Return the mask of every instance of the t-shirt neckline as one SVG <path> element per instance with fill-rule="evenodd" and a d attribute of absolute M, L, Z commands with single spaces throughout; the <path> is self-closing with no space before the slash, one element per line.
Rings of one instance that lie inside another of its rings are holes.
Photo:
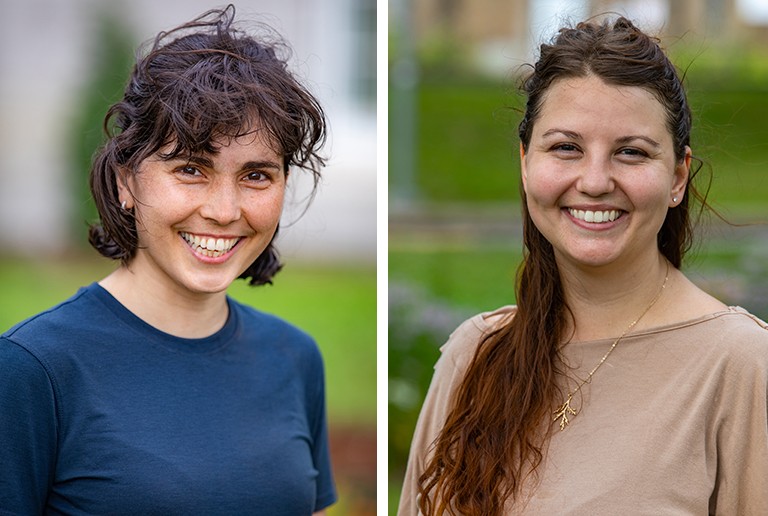
<path fill-rule="evenodd" d="M 132 312 L 121 303 L 110 293 L 95 281 L 90 286 L 83 288 L 90 293 L 133 331 L 146 338 L 149 343 L 162 346 L 173 351 L 192 354 L 202 354 L 215 352 L 227 345 L 235 333 L 238 323 L 238 318 L 233 301 L 227 296 L 228 315 L 224 326 L 216 332 L 209 336 L 201 338 L 186 338 L 173 335 L 156 328 L 142 319 Z"/>
<path fill-rule="evenodd" d="M 745 309 L 739 306 L 729 306 L 725 309 L 706 314 L 690 319 L 657 326 L 649 327 L 636 332 L 627 333 L 621 340 L 625 341 L 678 330 L 705 323 L 723 316 L 735 314 L 750 315 Z M 595 339 L 584 341 L 577 341 L 569 342 L 568 345 L 578 345 L 578 346 L 608 342 L 612 342 L 617 337 L 607 337 L 600 339 Z"/>

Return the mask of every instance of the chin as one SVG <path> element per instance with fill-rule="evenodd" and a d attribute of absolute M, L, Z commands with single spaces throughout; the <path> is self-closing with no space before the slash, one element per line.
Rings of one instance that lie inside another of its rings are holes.
<path fill-rule="evenodd" d="M 192 278 L 182 284 L 190 291 L 199 294 L 216 294 L 226 291 L 231 284 L 237 277 L 225 276 L 227 277 L 202 277 Z"/>
<path fill-rule="evenodd" d="M 558 261 L 562 260 L 568 262 L 575 264 L 581 267 L 591 267 L 596 268 L 610 265 L 615 263 L 619 258 L 619 256 L 612 252 L 592 251 L 587 252 L 576 252 L 558 253 Z"/>

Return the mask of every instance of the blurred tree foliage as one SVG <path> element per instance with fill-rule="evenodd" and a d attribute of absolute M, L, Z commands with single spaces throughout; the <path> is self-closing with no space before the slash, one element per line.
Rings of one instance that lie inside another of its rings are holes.
<path fill-rule="evenodd" d="M 70 163 L 77 208 L 74 213 L 75 218 L 72 222 L 77 235 L 82 235 L 83 222 L 93 222 L 99 218 L 90 193 L 88 179 L 92 157 L 96 151 L 104 142 L 103 121 L 108 108 L 121 98 L 130 71 L 134 61 L 135 39 L 116 12 L 105 8 L 96 11 L 95 30 L 90 39 L 90 75 L 84 82 L 78 109 L 72 124 L 70 147 L 71 151 Z"/>

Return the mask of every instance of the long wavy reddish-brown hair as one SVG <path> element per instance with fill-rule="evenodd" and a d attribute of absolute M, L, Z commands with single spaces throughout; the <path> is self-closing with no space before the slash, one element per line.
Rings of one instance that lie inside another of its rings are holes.
<path fill-rule="evenodd" d="M 420 511 L 428 516 L 446 513 L 473 516 L 492 516 L 502 514 L 505 504 L 519 502 L 523 486 L 535 477 L 552 430 L 552 414 L 557 402 L 563 398 L 560 386 L 566 371 L 559 349 L 565 340 L 569 313 L 552 247 L 530 219 L 523 188 L 524 259 L 518 271 L 516 286 L 517 312 L 482 341 L 455 395 L 444 426 L 431 448 L 425 470 L 419 480 Z M 681 161 L 690 142 L 691 114 L 680 77 L 655 38 L 648 36 L 622 16 L 614 20 L 588 21 L 559 31 L 551 43 L 541 46 L 539 59 L 521 86 L 528 98 L 524 116 L 518 128 L 523 149 L 527 149 L 548 88 L 557 80 L 594 75 L 612 85 L 641 87 L 653 93 L 665 108 L 667 127 L 672 135 L 677 159 Z M 689 201 L 692 196 L 705 204 L 705 200 L 690 183 L 680 203 L 669 211 L 656 239 L 661 252 L 677 269 L 691 244 L 692 230 Z"/>

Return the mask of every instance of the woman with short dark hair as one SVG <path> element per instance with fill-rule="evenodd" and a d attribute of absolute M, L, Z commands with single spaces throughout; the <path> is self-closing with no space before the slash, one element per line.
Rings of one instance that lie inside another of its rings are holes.
<path fill-rule="evenodd" d="M 230 299 L 225 290 L 237 277 L 256 285 L 269 283 L 280 267 L 273 241 L 278 228 L 289 170 L 306 169 L 317 179 L 324 162 L 318 152 L 325 140 L 326 118 L 315 97 L 288 71 L 282 43 L 266 27 L 261 35 L 250 35 L 235 27 L 233 5 L 158 35 L 148 52 L 138 58 L 121 101 L 111 107 L 104 121 L 108 139 L 93 161 L 90 186 L 102 221 L 90 229 L 90 242 L 102 254 L 121 263 L 107 278 L 82 289 L 67 301 L 12 328 L 0 338 L 0 513 L 17 514 L 310 514 L 324 511 L 336 498 L 329 459 L 322 359 L 313 338 L 287 323 Z"/>

